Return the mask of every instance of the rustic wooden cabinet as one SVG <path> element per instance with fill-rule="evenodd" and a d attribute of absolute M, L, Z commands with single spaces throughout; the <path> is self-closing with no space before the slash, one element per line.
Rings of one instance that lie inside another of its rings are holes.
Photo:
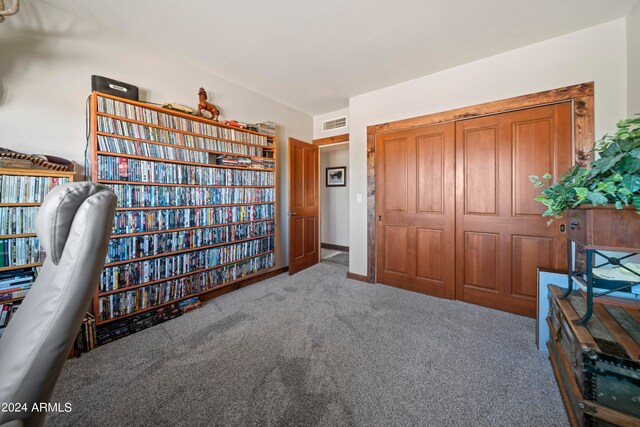
<path fill-rule="evenodd" d="M 575 291 L 564 298 L 562 290 L 555 286 L 549 286 L 550 311 L 547 320 L 550 332 L 548 344 L 550 358 L 571 424 L 575 426 L 640 426 L 640 305 L 634 301 L 619 301 L 610 297 L 595 304 L 593 316 L 586 325 L 579 324 L 578 320 L 587 307 L 583 293 Z"/>

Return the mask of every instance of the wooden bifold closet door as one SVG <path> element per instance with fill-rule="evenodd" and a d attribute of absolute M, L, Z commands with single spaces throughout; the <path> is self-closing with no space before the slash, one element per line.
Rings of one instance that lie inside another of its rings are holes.
<path fill-rule="evenodd" d="M 544 207 L 534 199 L 539 192 L 531 183 L 528 176 L 550 172 L 555 177 L 571 166 L 571 103 L 562 103 L 443 124 L 377 135 L 376 150 L 377 281 L 435 296 L 460 300 L 522 315 L 535 316 L 537 288 L 536 267 L 566 268 L 566 237 L 560 230 L 561 219 L 547 227 L 547 218 L 540 217 Z"/>
<path fill-rule="evenodd" d="M 376 160 L 377 278 L 379 282 L 448 299 L 454 298 L 455 180 L 455 123 L 449 123 L 379 135 L 376 141 Z"/>

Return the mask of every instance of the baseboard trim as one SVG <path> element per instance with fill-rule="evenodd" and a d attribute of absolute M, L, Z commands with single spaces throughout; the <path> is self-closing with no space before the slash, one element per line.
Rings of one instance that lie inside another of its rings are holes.
<path fill-rule="evenodd" d="M 321 248 L 328 249 L 337 250 L 345 252 L 349 252 L 349 247 L 347 246 L 336 245 L 327 243 L 321 243 Z"/>
<path fill-rule="evenodd" d="M 257 276 L 216 289 L 202 295 L 200 297 L 201 301 L 205 301 L 219 296 L 242 288 L 270 278 L 280 274 L 288 272 L 289 268 L 288 265 L 284 267 L 275 269 Z"/>
<path fill-rule="evenodd" d="M 347 278 L 364 282 L 369 283 L 367 276 L 362 275 L 353 273 L 351 272 L 347 272 Z"/>

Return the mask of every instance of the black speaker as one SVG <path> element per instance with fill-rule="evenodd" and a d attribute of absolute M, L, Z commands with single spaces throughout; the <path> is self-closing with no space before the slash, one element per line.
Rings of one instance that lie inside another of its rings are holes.
<path fill-rule="evenodd" d="M 92 91 L 96 91 L 136 101 L 139 99 L 138 88 L 133 85 L 97 75 L 92 75 L 91 77 Z"/>

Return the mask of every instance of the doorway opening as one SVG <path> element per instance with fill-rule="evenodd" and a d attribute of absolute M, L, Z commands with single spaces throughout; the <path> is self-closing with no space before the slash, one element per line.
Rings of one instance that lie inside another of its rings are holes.
<path fill-rule="evenodd" d="M 348 267 L 349 263 L 349 184 L 348 174 L 349 152 L 349 146 L 348 142 L 319 146 L 320 161 L 319 176 L 320 188 L 320 227 L 321 261 L 332 264 Z"/>

